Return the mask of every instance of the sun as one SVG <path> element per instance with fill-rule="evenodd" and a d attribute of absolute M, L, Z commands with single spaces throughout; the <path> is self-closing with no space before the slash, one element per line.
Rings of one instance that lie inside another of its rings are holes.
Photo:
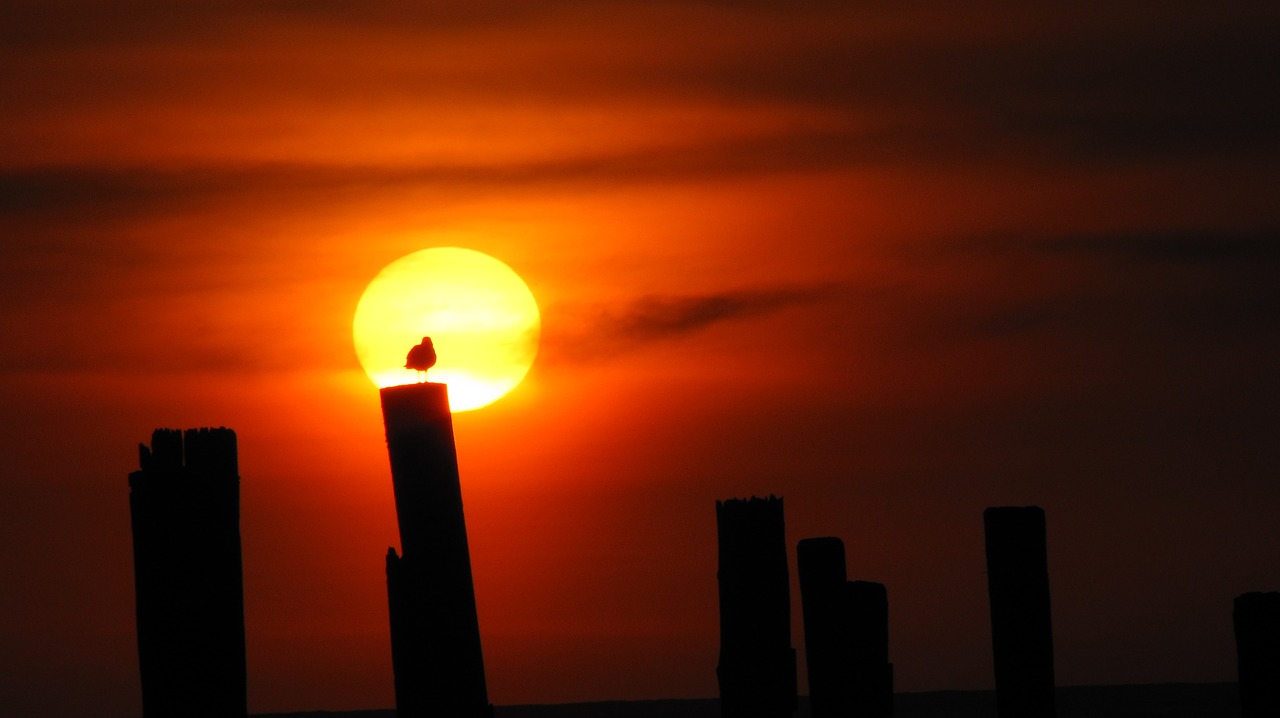
<path fill-rule="evenodd" d="M 391 262 L 368 284 L 359 301 L 353 320 L 353 336 L 356 353 L 365 372 L 379 388 L 417 382 L 417 372 L 404 368 L 407 351 L 427 336 L 432 338 L 439 361 L 428 373 L 429 380 L 448 384 L 451 408 L 455 413 L 483 407 L 504 396 L 522 381 L 536 356 L 540 334 L 540 312 L 527 284 L 507 264 L 480 252 L 458 247 L 424 249 Z"/>

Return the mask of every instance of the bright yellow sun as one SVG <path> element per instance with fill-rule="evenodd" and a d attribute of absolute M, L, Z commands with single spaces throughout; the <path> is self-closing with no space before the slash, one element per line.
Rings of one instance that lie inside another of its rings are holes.
<path fill-rule="evenodd" d="M 369 284 L 358 303 L 353 322 L 353 339 L 360 363 L 373 382 L 380 387 L 416 382 L 417 372 L 404 368 L 408 351 L 425 337 L 431 337 L 439 359 L 428 375 L 430 381 L 448 383 L 451 408 L 456 412 L 483 407 L 504 396 L 524 378 L 536 356 L 540 334 L 540 314 L 532 293 L 520 277 L 502 262 L 480 252 L 458 248 L 431 248 L 407 255 L 386 266 Z"/>

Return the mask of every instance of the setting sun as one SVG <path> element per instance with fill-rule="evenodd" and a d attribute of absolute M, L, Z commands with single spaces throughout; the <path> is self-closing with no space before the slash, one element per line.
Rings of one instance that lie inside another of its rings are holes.
<path fill-rule="evenodd" d="M 429 380 L 448 384 L 453 412 L 483 407 L 502 397 L 522 381 L 537 354 L 541 317 L 534 297 L 522 279 L 509 266 L 481 252 L 459 248 L 431 248 L 407 255 L 386 266 L 367 286 L 357 306 L 353 322 L 353 336 L 356 353 L 367 375 L 380 387 L 416 382 L 416 372 L 405 367 L 406 353 L 424 337 L 432 337 L 439 360 L 428 373 Z"/>

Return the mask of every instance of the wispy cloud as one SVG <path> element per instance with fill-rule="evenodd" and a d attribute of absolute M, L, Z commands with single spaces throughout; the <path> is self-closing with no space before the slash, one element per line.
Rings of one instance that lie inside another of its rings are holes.
<path fill-rule="evenodd" d="M 837 170 L 881 164 L 906 156 L 942 156 L 952 151 L 907 132 L 850 127 L 845 129 L 774 132 L 727 140 L 693 138 L 664 147 L 643 149 L 625 144 L 605 150 L 581 151 L 554 158 L 493 163 L 448 162 L 387 165 L 284 163 L 178 167 L 119 166 L 108 164 L 24 168 L 0 171 L 0 218 L 55 215 L 59 220 L 100 222 L 211 202 L 271 203 L 298 197 L 316 201 L 341 200 L 394 190 L 439 189 L 445 198 L 543 186 L 583 186 L 593 188 L 767 176 L 782 173 Z"/>
<path fill-rule="evenodd" d="M 1000 276 L 1008 279 L 989 288 L 963 287 L 971 292 L 925 313 L 927 331 L 963 334 L 982 339 L 1052 334 L 1059 340 L 1085 342 L 1105 340 L 1119 347 L 1168 344 L 1168 351 L 1184 351 L 1193 344 L 1234 339 L 1254 342 L 1257 350 L 1280 346 L 1275 330 L 1280 328 L 1280 231 L 1267 229 L 1248 232 L 1223 230 L 1114 232 L 1053 236 L 1007 236 L 979 238 L 937 251 L 957 270 L 963 266 L 983 277 Z"/>
<path fill-rule="evenodd" d="M 1211 231 L 1190 231 L 1081 235 L 1042 240 L 1039 245 L 1048 252 L 1118 259 L 1127 262 L 1196 265 L 1228 264 L 1233 263 L 1256 266 L 1260 263 L 1280 263 L 1280 231 L 1272 230 L 1251 232 Z"/>
<path fill-rule="evenodd" d="M 548 362 L 581 363 L 603 362 L 634 352 L 641 351 L 652 345 L 695 334 L 721 324 L 747 321 L 782 310 L 818 303 L 832 298 L 839 288 L 832 285 L 811 286 L 752 289 L 688 296 L 644 296 L 626 304 L 588 308 L 550 308 L 549 316 L 559 312 L 566 322 L 563 329 L 550 329 L 544 339 L 544 354 Z"/>
<path fill-rule="evenodd" d="M 12 84 L 15 97 L 3 111 L 11 157 L 48 159 L 51 128 L 63 127 L 57 146 L 88 147 L 101 140 L 183 158 L 213 144 L 228 157 L 259 157 L 267 149 L 286 160 L 352 144 L 353 134 L 442 134 L 432 123 L 444 107 L 474 120 L 485 136 L 510 138 L 528 135 L 528 117 L 575 117 L 560 134 L 630 138 L 640 133 L 623 107 L 681 107 L 732 128 L 734 110 L 805 114 L 857 129 L 775 136 L 735 146 L 705 136 L 694 138 L 706 151 L 684 152 L 685 170 L 837 165 L 856 161 L 1010 157 L 1073 164 L 1083 161 L 1129 163 L 1155 158 L 1252 157 L 1280 152 L 1280 97 L 1271 86 L 1280 66 L 1273 48 L 1276 14 L 1240 8 L 1229 14 L 1196 2 L 1162 2 L 1158 8 L 1100 3 L 1065 10 L 998 2 L 960 11 L 941 3 L 803 3 L 765 9 L 757 3 L 644 3 L 608 1 L 497 5 L 489 10 L 451 2 L 427 9 L 324 3 L 197 3 L 165 8 L 146 2 L 12 3 L 1 25 L 0 78 Z M 512 167 L 512 177 L 630 168 L 631 177 L 661 171 L 622 147 L 562 166 Z M 657 165 L 679 169 L 677 158 L 667 155 Z M 308 139 L 286 151 L 281 138 Z M 407 118 L 384 129 L 376 118 Z M 330 62 L 334 51 L 348 53 L 339 67 Z"/>

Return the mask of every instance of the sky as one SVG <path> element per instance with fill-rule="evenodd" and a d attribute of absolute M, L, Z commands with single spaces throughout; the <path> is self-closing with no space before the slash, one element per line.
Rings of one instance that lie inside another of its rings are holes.
<path fill-rule="evenodd" d="M 377 391 L 358 367 L 350 325 L 362 289 L 389 261 L 430 246 L 465 246 L 502 259 L 528 282 L 542 310 L 542 344 L 528 379 L 502 401 L 454 418 L 490 697 L 497 704 L 714 696 L 718 642 L 714 500 L 755 495 L 783 495 L 793 571 L 795 541 L 830 534 L 846 541 L 850 578 L 884 582 L 890 599 L 891 654 L 900 691 L 992 687 L 981 515 L 985 506 L 1040 504 L 1046 511 L 1059 685 L 1234 680 L 1231 598 L 1248 590 L 1280 590 L 1280 201 L 1279 14 L 1264 3 L 1108 2 L 682 2 L 404 3 L 9 0 L 0 9 L 0 407 L 0 714 L 114 718 L 140 714 L 127 476 L 154 427 L 231 426 L 239 437 L 250 712 L 390 707 L 393 703 L 383 557 L 398 538 Z M 797 592 L 793 644 L 802 649 Z"/>

